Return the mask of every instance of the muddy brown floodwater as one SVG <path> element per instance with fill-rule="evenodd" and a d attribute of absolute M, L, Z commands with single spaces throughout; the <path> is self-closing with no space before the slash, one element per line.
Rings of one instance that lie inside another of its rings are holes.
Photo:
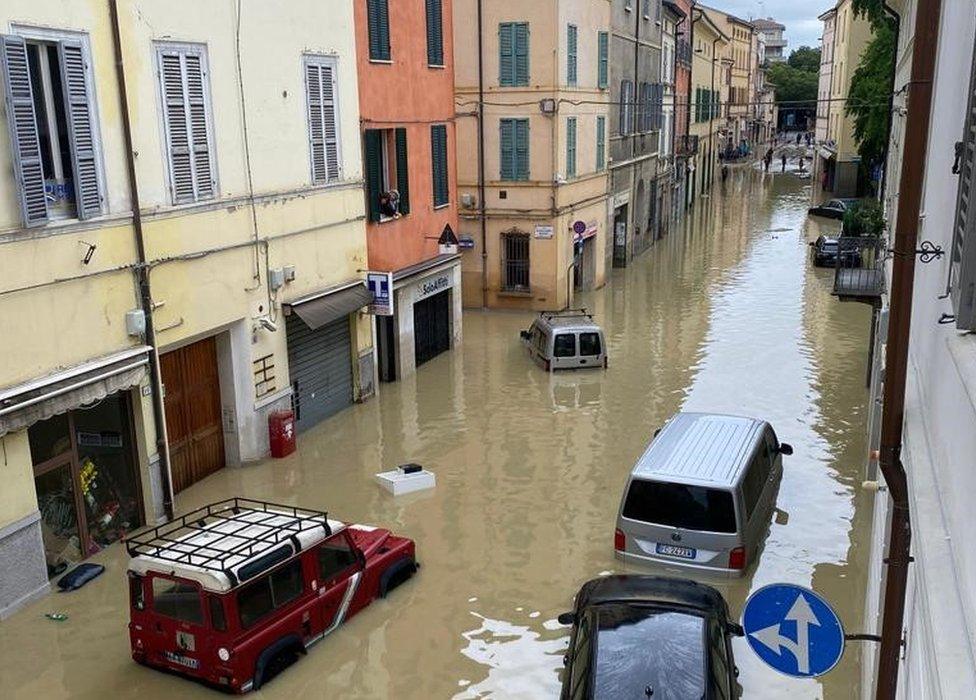
<path fill-rule="evenodd" d="M 518 331 L 529 324 L 531 314 L 465 312 L 463 347 L 423 366 L 414 378 L 383 387 L 379 398 L 352 408 L 300 437 L 298 453 L 287 459 L 219 473 L 179 495 L 179 508 L 186 509 L 234 494 L 325 508 L 341 519 L 384 525 L 416 539 L 423 568 L 409 584 L 370 606 L 255 696 L 274 698 L 556 698 L 568 632 L 555 622 L 584 580 L 625 569 L 612 555 L 614 520 L 624 479 L 656 428 L 679 409 L 733 412 L 767 418 L 796 453 L 786 461 L 776 516 L 759 563 L 740 581 L 718 584 L 737 617 L 750 590 L 780 580 L 814 587 L 836 605 L 849 631 L 861 631 L 870 504 L 858 490 L 865 447 L 867 396 L 864 386 L 870 310 L 831 298 L 831 272 L 811 269 L 806 243 L 820 232 L 806 214 L 808 185 L 789 174 L 764 179 L 754 171 L 736 171 L 716 196 L 701 200 L 689 217 L 631 267 L 613 272 L 611 284 L 580 299 L 604 326 L 610 350 L 610 369 L 550 376 L 529 361 L 519 344 Z M 78 593 L 47 596 L 0 625 L 0 685 L 6 698 L 105 697 L 117 698 L 216 697 L 212 690 L 135 665 L 128 657 L 123 549 L 116 546 L 99 555 L 108 573 Z M 852 643 L 838 667 L 822 680 L 790 680 L 761 665 L 741 639 L 734 648 L 745 698 L 856 698 L 860 650 Z M 407 461 L 420 462 L 437 473 L 436 490 L 394 499 L 373 484 L 373 473 Z M 64 623 L 43 619 L 53 609 L 70 615 Z"/>

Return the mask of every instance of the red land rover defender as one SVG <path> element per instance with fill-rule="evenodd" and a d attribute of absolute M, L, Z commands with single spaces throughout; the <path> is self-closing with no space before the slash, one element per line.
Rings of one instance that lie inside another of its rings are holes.
<path fill-rule="evenodd" d="M 170 522 L 129 536 L 130 636 L 132 655 L 137 662 L 239 693 L 256 690 L 349 617 L 411 577 L 417 568 L 414 541 L 391 534 L 388 530 L 330 520 L 326 513 L 237 497 L 200 508 Z"/>

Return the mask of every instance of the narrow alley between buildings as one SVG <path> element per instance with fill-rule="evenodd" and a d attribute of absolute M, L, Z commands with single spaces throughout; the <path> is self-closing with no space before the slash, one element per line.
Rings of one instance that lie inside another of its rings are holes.
<path fill-rule="evenodd" d="M 568 632 L 554 618 L 569 607 L 580 583 L 600 574 L 627 570 L 613 556 L 614 517 L 626 476 L 658 426 L 679 409 L 738 413 L 767 419 L 796 452 L 788 459 L 769 538 L 759 561 L 742 580 L 717 583 L 737 618 L 748 593 L 769 582 L 786 581 L 811 587 L 836 604 L 849 632 L 861 628 L 871 501 L 859 490 L 866 447 L 868 308 L 831 297 L 832 271 L 811 268 L 807 243 L 831 223 L 807 218 L 808 183 L 793 176 L 737 169 L 631 268 L 615 271 L 606 287 L 576 299 L 604 325 L 610 352 L 609 369 L 550 375 L 528 360 L 518 338 L 532 317 L 527 313 L 466 311 L 463 347 L 428 362 L 413 378 L 383 386 L 378 399 L 339 414 L 303 434 L 294 456 L 239 469 L 224 469 L 179 494 L 180 511 L 235 494 L 328 509 L 333 518 L 387 526 L 416 540 L 422 568 L 412 581 L 358 615 L 261 692 L 258 697 L 556 698 Z M 4 622 L 0 645 L 0 686 L 13 697 L 208 697 L 213 692 L 187 681 L 141 669 L 129 659 L 124 548 L 116 544 L 93 558 L 109 570 L 77 594 L 45 596 Z M 860 672 L 857 643 L 850 644 L 839 667 L 821 680 L 791 680 L 771 672 L 738 639 L 734 650 L 747 698 L 855 698 Z M 395 499 L 376 486 L 372 474 L 414 461 L 437 473 L 436 489 Z M 60 623 L 44 618 L 55 610 L 69 617 Z"/>

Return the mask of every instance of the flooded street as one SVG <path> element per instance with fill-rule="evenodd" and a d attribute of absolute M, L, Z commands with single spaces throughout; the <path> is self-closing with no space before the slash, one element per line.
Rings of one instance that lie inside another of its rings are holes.
<path fill-rule="evenodd" d="M 737 618 L 750 591 L 779 580 L 813 587 L 835 605 L 849 632 L 861 631 L 870 501 L 859 491 L 866 436 L 866 369 L 870 311 L 867 306 L 840 303 L 831 297 L 832 271 L 812 270 L 806 243 L 820 233 L 807 218 L 808 184 L 788 174 L 765 180 L 754 171 L 737 171 L 712 199 L 701 199 L 693 212 L 629 269 L 614 271 L 610 284 L 577 300 L 604 326 L 610 350 L 610 369 L 550 376 L 527 359 L 517 333 L 531 321 L 531 314 L 466 311 L 463 347 L 425 364 L 414 378 L 381 387 L 379 398 L 350 409 L 300 437 L 297 455 L 241 470 L 226 469 L 179 495 L 182 510 L 235 494 L 327 509 L 339 519 L 382 525 L 416 540 L 422 569 L 410 583 L 366 609 L 255 697 L 284 698 L 556 698 L 568 631 L 555 622 L 584 580 L 625 569 L 613 554 L 614 520 L 625 478 L 657 427 L 679 409 L 740 413 L 767 419 L 796 452 L 785 460 L 777 513 L 762 557 L 742 580 L 718 583 Z M 129 659 L 123 549 L 116 545 L 95 559 L 108 567 L 106 574 L 78 593 L 48 596 L 0 624 L 0 686 L 7 697 L 217 697 L 204 687 L 137 666 Z M 734 648 L 746 698 L 852 698 L 857 696 L 859 643 L 851 643 L 839 667 L 818 682 L 786 679 L 762 665 L 741 639 Z M 437 489 L 395 499 L 374 484 L 373 473 L 416 461 L 437 473 Z M 66 622 L 51 622 L 42 616 L 51 610 L 69 614 Z"/>

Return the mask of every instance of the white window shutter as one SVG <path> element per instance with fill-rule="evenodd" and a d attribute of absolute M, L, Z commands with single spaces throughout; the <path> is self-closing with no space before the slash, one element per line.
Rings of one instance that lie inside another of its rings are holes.
<path fill-rule="evenodd" d="M 88 91 L 89 69 L 81 43 L 77 41 L 61 41 L 58 46 L 70 146 L 73 163 L 73 174 L 77 215 L 79 219 L 87 219 L 102 213 L 102 199 L 100 190 L 94 140 L 94 128 Z"/>
<path fill-rule="evenodd" d="M 329 181 L 339 179 L 341 170 L 339 160 L 338 126 L 336 120 L 335 69 L 332 65 L 321 65 L 322 75 L 323 109 L 323 119 L 326 151 L 328 163 L 328 177 Z"/>
<path fill-rule="evenodd" d="M 31 227 L 45 224 L 49 219 L 46 203 L 43 168 L 31 84 L 26 45 L 22 37 L 2 35 L 0 39 L 2 46 L 0 53 L 0 65 L 2 69 L 7 119 L 9 127 L 15 174 L 19 185 L 19 194 L 24 226 Z"/>
<path fill-rule="evenodd" d="M 321 183 L 326 182 L 328 178 L 325 149 L 325 142 L 322 112 L 323 104 L 320 66 L 310 62 L 306 64 L 306 85 L 309 115 L 308 116 L 312 183 Z"/>
<path fill-rule="evenodd" d="M 160 55 L 160 66 L 165 115 L 165 122 L 170 164 L 171 192 L 174 203 L 194 202 L 195 196 L 192 158 L 190 150 L 190 128 L 188 122 L 188 110 L 184 86 L 183 63 L 181 54 L 177 51 L 163 50 Z"/>
<path fill-rule="evenodd" d="M 212 198 L 215 194 L 216 184 L 208 102 L 206 66 L 202 49 L 167 46 L 159 49 L 160 77 L 164 106 L 164 119 L 170 165 L 170 185 L 173 200 L 176 204 Z"/>

